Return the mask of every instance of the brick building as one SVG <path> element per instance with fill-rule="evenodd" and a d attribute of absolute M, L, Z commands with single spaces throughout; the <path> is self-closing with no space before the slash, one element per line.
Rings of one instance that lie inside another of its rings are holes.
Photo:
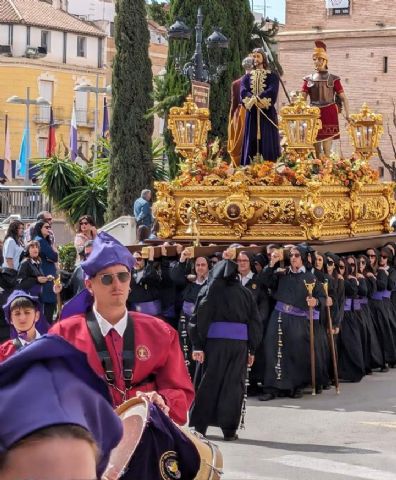
<path fill-rule="evenodd" d="M 349 0 L 347 8 L 326 9 L 326 0 L 286 0 L 286 25 L 278 35 L 280 60 L 285 73 L 283 78 L 288 91 L 301 89 L 302 78 L 313 71 L 312 53 L 315 40 L 323 40 L 327 45 L 329 57 L 329 71 L 341 77 L 345 92 L 349 100 L 351 113 L 357 112 L 366 101 L 370 108 L 384 116 L 385 131 L 380 145 L 384 158 L 389 162 L 396 161 L 387 131 L 388 123 L 396 143 L 396 130 L 392 124 L 393 112 L 393 101 L 396 102 L 396 12 L 394 0 Z M 346 121 L 340 115 L 341 145 L 335 141 L 332 148 L 346 155 L 352 152 L 349 137 L 344 126 Z M 372 165 L 383 173 L 383 168 L 378 159 L 372 159 Z M 388 180 L 391 176 L 385 168 L 383 179 Z M 280 98 L 281 105 L 286 102 L 283 91 Z"/>

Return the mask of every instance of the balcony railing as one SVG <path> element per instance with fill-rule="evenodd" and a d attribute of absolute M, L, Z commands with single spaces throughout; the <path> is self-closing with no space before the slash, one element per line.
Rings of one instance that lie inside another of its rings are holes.
<path fill-rule="evenodd" d="M 45 210 L 50 210 L 50 204 L 47 198 L 43 195 L 39 186 L 0 186 L 0 219 L 4 219 L 12 215 L 20 215 L 23 222 L 24 221 L 28 221 L 35 220 L 39 212 Z"/>
<path fill-rule="evenodd" d="M 92 128 L 94 128 L 95 111 L 91 109 L 76 109 L 76 121 L 78 126 L 84 126 Z"/>
<path fill-rule="evenodd" d="M 50 120 L 50 106 L 45 105 L 41 106 L 37 106 L 33 119 L 34 122 L 40 124 L 49 124 Z M 61 124 L 65 122 L 64 107 L 53 107 L 54 123 L 57 124 Z"/>

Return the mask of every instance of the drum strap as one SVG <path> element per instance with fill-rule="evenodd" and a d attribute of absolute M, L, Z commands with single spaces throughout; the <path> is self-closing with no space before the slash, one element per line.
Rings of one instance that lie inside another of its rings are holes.
<path fill-rule="evenodd" d="M 99 326 L 93 311 L 89 311 L 86 315 L 87 325 L 95 346 L 97 352 L 105 372 L 106 381 L 114 388 L 118 389 L 115 384 L 115 377 L 114 370 L 111 358 L 107 348 L 106 343 Z M 134 352 L 134 331 L 133 320 L 128 314 L 128 322 L 123 337 L 123 343 L 124 347 L 122 356 L 123 360 L 123 378 L 125 383 L 126 391 L 130 390 L 132 386 L 133 372 L 135 359 Z M 126 392 L 120 392 L 125 396 Z"/>

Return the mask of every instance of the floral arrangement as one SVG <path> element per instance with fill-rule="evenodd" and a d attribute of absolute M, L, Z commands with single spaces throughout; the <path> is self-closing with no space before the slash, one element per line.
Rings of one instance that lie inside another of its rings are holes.
<path fill-rule="evenodd" d="M 355 156 L 348 158 L 340 158 L 334 155 L 329 158 L 313 158 L 302 159 L 297 155 L 285 154 L 275 162 L 265 161 L 253 163 L 246 167 L 235 167 L 226 162 L 223 156 L 218 139 L 216 139 L 205 152 L 199 154 L 192 167 L 185 164 L 181 165 L 181 175 L 171 182 L 173 186 L 214 185 L 226 185 L 226 180 L 238 171 L 242 171 L 251 185 L 260 186 L 304 186 L 313 181 L 319 182 L 328 185 L 339 185 L 347 187 L 352 187 L 354 183 L 371 184 L 376 183 L 379 178 L 379 174 L 369 166 L 368 162 Z"/>

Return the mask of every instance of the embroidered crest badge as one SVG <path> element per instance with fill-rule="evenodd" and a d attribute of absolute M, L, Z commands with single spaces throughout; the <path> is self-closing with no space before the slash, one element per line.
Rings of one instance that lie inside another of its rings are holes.
<path fill-rule="evenodd" d="M 143 361 L 147 361 L 151 356 L 151 353 L 148 347 L 144 345 L 140 345 L 136 347 L 136 356 L 139 360 Z"/>
<path fill-rule="evenodd" d="M 179 467 L 177 455 L 176 451 L 166 451 L 161 457 L 159 462 L 161 477 L 164 480 L 177 480 L 181 479 L 181 473 Z"/>

